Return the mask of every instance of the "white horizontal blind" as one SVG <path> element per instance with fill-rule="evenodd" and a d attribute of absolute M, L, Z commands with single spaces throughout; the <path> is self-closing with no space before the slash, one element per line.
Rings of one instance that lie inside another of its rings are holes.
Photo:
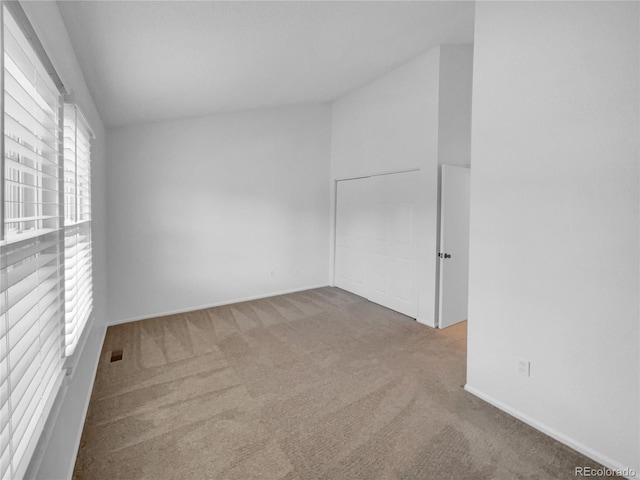
<path fill-rule="evenodd" d="M 65 208 L 65 353 L 68 357 L 73 354 L 92 309 L 92 268 L 90 170 L 90 129 L 76 105 L 64 104 L 64 174 Z"/>
<path fill-rule="evenodd" d="M 64 279 L 64 233 L 62 228 L 61 161 L 59 122 L 61 113 L 60 94 L 28 41 L 6 7 L 2 7 L 3 25 L 3 135 L 4 153 L 2 160 L 3 211 L 0 252 L 0 479 L 20 479 L 24 475 L 63 377 Z"/>

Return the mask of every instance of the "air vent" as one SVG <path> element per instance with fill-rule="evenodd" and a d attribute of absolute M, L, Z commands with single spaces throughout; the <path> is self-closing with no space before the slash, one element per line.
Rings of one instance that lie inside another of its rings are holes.
<path fill-rule="evenodd" d="M 123 350 L 121 349 L 117 349 L 119 350 L 113 350 L 111 353 L 111 357 L 110 361 L 111 363 L 119 361 L 121 361 L 123 357 Z"/>

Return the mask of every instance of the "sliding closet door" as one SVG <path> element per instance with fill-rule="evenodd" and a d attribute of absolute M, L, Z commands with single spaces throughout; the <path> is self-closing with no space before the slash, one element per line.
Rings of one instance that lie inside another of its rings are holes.
<path fill-rule="evenodd" d="M 336 245 L 335 262 L 335 286 L 367 298 L 369 294 L 366 280 L 371 232 L 369 192 L 369 177 L 359 179 L 337 181 Z"/>
<path fill-rule="evenodd" d="M 417 318 L 417 270 L 416 266 L 417 236 L 414 217 L 416 209 L 418 171 L 370 177 L 370 189 L 371 221 L 373 228 L 369 251 L 369 299 L 374 302 L 383 305 L 413 318 Z"/>
<path fill-rule="evenodd" d="M 335 285 L 384 306 L 414 318 L 417 318 L 417 271 L 416 264 L 418 239 L 415 224 L 419 172 L 406 172 L 351 180 L 339 181 L 337 187 L 336 236 Z"/>

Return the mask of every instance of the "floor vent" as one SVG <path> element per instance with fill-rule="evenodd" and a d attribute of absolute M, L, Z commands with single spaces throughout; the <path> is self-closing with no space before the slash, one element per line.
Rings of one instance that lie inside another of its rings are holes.
<path fill-rule="evenodd" d="M 123 357 L 123 350 L 121 349 L 117 350 L 113 350 L 111 353 L 111 357 L 110 361 L 111 363 L 119 361 L 121 361 Z"/>

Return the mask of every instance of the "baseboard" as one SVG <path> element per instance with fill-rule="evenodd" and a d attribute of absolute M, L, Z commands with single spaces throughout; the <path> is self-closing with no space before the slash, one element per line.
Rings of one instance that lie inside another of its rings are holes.
<path fill-rule="evenodd" d="M 630 467 L 625 466 L 616 461 L 565 435 L 551 427 L 528 416 L 517 410 L 512 408 L 475 388 L 467 384 L 463 388 L 475 396 L 499 409 L 571 448 L 599 463 L 608 469 L 622 471 L 635 471 L 635 475 L 624 478 L 635 479 L 639 478 L 639 472 Z"/>
<path fill-rule="evenodd" d="M 114 320 L 107 323 L 108 326 L 112 326 L 127 323 L 159 317 L 170 315 L 186 313 L 211 308 L 256 300 L 282 295 L 320 288 L 328 287 L 328 284 L 322 284 L 318 285 L 315 285 L 280 291 L 252 296 L 238 298 L 197 306 L 155 313 L 136 317 L 132 317 L 124 319 Z"/>

